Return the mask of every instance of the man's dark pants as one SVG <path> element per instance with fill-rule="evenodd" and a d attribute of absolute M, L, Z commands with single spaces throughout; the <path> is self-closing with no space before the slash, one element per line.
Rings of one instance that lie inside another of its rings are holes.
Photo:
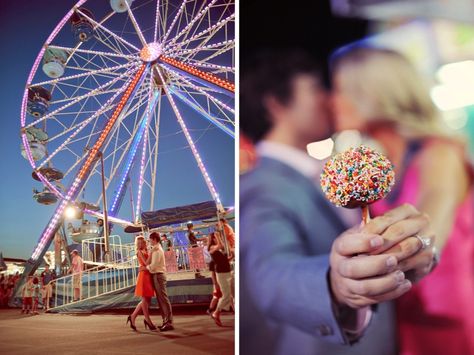
<path fill-rule="evenodd" d="M 167 282 L 166 277 L 164 273 L 156 273 L 152 275 L 154 288 L 160 310 L 163 320 L 163 325 L 167 323 L 173 324 L 172 308 L 170 301 L 167 294 L 166 284 Z"/>

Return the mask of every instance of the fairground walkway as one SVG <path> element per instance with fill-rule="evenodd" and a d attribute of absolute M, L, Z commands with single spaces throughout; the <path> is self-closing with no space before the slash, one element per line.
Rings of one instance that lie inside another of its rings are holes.
<path fill-rule="evenodd" d="M 207 354 L 234 354 L 234 315 L 227 313 L 222 314 L 222 320 L 224 327 L 217 327 L 211 318 L 204 314 L 203 308 L 185 308 L 174 310 L 174 320 L 175 330 L 161 333 L 157 331 L 153 332 L 145 330 L 142 315 L 137 320 L 138 333 L 133 331 L 124 324 L 128 313 L 124 312 L 85 314 L 42 314 L 34 316 L 20 314 L 19 309 L 0 309 L 0 354 L 6 354 L 130 354 L 158 354 L 162 355 L 173 354 L 190 354 L 194 355 Z M 152 319 L 155 324 L 161 325 L 161 317 L 153 310 Z"/>

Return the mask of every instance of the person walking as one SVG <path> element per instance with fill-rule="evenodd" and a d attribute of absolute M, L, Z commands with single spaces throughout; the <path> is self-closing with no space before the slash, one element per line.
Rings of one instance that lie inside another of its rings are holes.
<path fill-rule="evenodd" d="M 49 308 L 50 304 L 50 299 L 52 295 L 52 286 L 51 281 L 55 280 L 54 279 L 54 276 L 49 267 L 49 263 L 45 265 L 45 269 L 41 274 L 41 281 L 43 293 L 43 307 L 46 312 Z"/>
<path fill-rule="evenodd" d="M 217 283 L 222 293 L 222 297 L 220 297 L 215 310 L 211 315 L 217 325 L 222 326 L 220 318 L 221 311 L 225 309 L 230 309 L 233 305 L 231 293 L 231 269 L 229 261 L 224 251 L 224 246 L 221 237 L 218 232 L 215 232 L 210 234 L 208 250 L 211 254 L 212 259 L 214 263 L 214 271 L 215 269 Z"/>
<path fill-rule="evenodd" d="M 81 257 L 79 255 L 77 250 L 73 250 L 71 253 L 72 257 L 72 261 L 71 266 L 68 273 L 72 273 L 72 277 L 74 292 L 74 301 L 79 301 L 81 297 L 81 285 L 83 266 L 83 261 Z"/>

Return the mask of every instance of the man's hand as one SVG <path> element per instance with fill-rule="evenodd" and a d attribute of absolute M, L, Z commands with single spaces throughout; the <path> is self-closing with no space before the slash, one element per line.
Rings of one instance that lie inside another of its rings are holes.
<path fill-rule="evenodd" d="M 353 308 L 359 308 L 399 297 L 411 288 L 411 282 L 405 278 L 404 270 L 410 267 L 419 267 L 423 263 L 419 257 L 413 257 L 421 248 L 420 240 L 413 235 L 425 233 L 429 223 L 427 218 L 410 205 L 404 205 L 389 212 L 384 216 L 376 218 L 361 228 L 355 228 L 347 231 L 337 238 L 333 244 L 330 256 L 330 284 L 335 300 L 340 304 L 349 306 Z M 403 264 L 403 270 L 399 264 L 399 259 Z M 427 259 L 426 254 L 423 259 Z"/>

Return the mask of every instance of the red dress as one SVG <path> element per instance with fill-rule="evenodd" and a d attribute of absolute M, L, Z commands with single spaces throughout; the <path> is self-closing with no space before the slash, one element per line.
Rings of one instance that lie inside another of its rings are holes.
<path fill-rule="evenodd" d="M 147 269 L 146 271 L 141 271 L 138 273 L 137 282 L 135 290 L 135 296 L 144 297 L 154 297 L 154 290 L 151 275 Z M 142 251 L 143 257 L 145 260 L 148 258 L 148 254 L 146 251 Z M 139 256 L 139 266 L 146 266 Z"/>

